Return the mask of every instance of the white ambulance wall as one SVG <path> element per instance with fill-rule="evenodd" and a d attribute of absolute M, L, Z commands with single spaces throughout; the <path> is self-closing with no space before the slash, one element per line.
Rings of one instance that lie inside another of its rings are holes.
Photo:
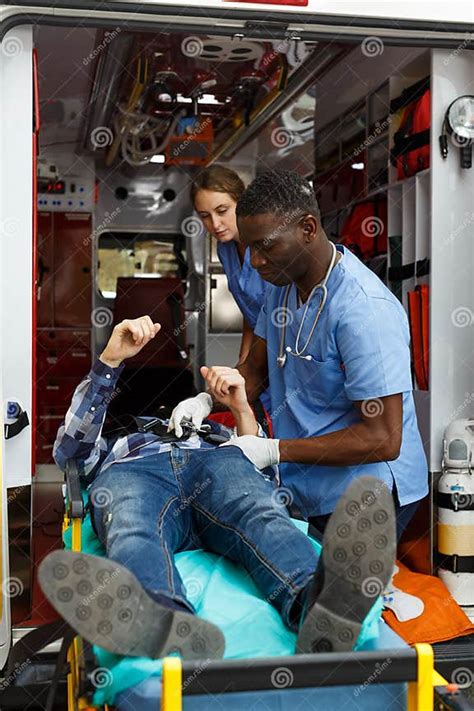
<path fill-rule="evenodd" d="M 459 150 L 449 143 L 449 155 L 446 161 L 441 158 L 438 140 L 445 111 L 453 100 L 461 95 L 473 93 L 474 52 L 461 47 L 457 50 L 433 50 L 432 55 L 432 81 L 431 222 L 431 292 L 430 315 L 431 342 L 430 359 L 430 386 L 431 434 L 430 471 L 439 471 L 441 467 L 443 433 L 447 425 L 455 419 L 474 415 L 474 281 L 473 276 L 474 254 L 474 168 L 461 170 Z"/>
<path fill-rule="evenodd" d="M 19 27 L 10 31 L 3 40 L 0 56 L 0 191 L 0 222 L 1 234 L 0 257 L 0 271 L 2 302 L 1 315 L 1 378 L 3 393 L 3 402 L 13 399 L 18 401 L 27 412 L 31 423 L 32 382 L 32 197 L 32 28 Z M 4 443 L 4 474 L 6 486 L 10 487 L 29 484 L 31 480 L 31 439 L 32 429 L 31 424 L 14 438 Z"/>

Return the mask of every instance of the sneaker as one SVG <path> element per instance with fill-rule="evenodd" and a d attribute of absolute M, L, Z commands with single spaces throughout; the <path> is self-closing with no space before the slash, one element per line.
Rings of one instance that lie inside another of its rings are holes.
<path fill-rule="evenodd" d="M 302 621 L 297 640 L 296 653 L 337 652 L 351 651 L 356 643 L 365 618 L 375 602 L 377 597 L 382 594 L 391 578 L 396 554 L 396 520 L 392 494 L 381 480 L 367 475 L 353 480 L 340 498 L 326 527 L 323 539 L 321 556 L 303 606 Z"/>
<path fill-rule="evenodd" d="M 223 657 L 225 646 L 224 636 L 218 627 L 195 615 L 164 606 L 151 599 L 134 575 L 125 567 L 111 560 L 76 552 L 59 550 L 51 552 L 39 565 L 39 581 L 44 594 L 63 619 L 86 640 L 116 654 L 159 658 L 176 653 L 186 660 L 218 659 Z"/>

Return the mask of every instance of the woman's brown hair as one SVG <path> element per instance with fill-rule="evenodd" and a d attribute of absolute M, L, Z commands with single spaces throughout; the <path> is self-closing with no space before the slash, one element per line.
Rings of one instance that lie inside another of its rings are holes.
<path fill-rule="evenodd" d="M 230 169 L 219 165 L 212 165 L 201 172 L 194 180 L 191 187 L 191 199 L 194 204 L 197 193 L 201 190 L 209 190 L 228 194 L 237 202 L 245 190 L 245 185 L 237 173 Z"/>

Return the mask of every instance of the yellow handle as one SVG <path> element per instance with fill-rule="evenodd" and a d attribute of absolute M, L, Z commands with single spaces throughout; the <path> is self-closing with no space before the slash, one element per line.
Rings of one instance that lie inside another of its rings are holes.
<path fill-rule="evenodd" d="M 177 657 L 168 657 L 163 660 L 162 681 L 162 688 L 161 711 L 182 711 L 182 668 L 181 659 Z"/>

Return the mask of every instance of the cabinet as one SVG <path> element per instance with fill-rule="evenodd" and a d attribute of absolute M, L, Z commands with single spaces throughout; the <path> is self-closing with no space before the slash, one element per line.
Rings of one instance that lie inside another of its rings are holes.
<path fill-rule="evenodd" d="M 91 233 L 91 215 L 87 213 L 62 213 L 40 212 L 38 216 L 38 261 L 36 355 L 36 463 L 51 463 L 53 446 L 58 428 L 63 420 L 75 388 L 91 367 L 92 258 Z"/>

